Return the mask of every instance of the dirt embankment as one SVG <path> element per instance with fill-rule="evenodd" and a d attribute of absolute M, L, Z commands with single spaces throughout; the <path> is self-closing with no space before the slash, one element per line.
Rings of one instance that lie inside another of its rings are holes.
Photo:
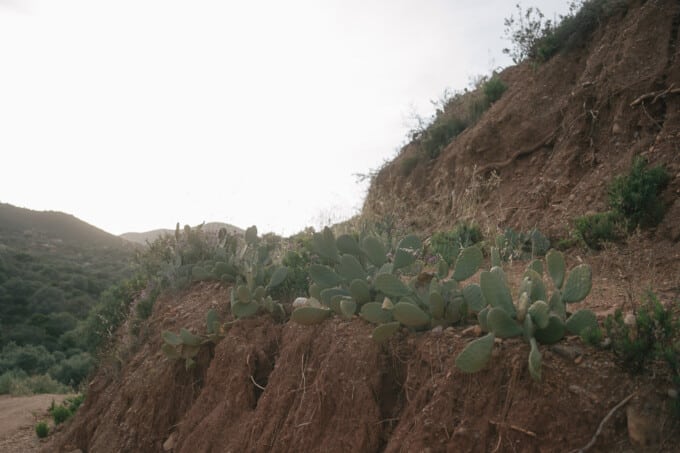
<path fill-rule="evenodd" d="M 370 188 L 364 207 L 364 215 L 396 214 L 409 230 L 428 232 L 450 228 L 463 215 L 473 217 L 484 225 L 528 229 L 536 226 L 549 235 L 565 237 L 575 217 L 590 211 L 607 210 L 607 186 L 613 177 L 628 170 L 634 155 L 644 155 L 652 165 L 664 164 L 673 178 L 663 195 L 670 206 L 664 221 L 651 235 L 654 242 L 665 242 L 665 249 L 680 255 L 680 91 L 680 47 L 678 43 L 680 20 L 680 3 L 674 0 L 630 1 L 626 12 L 619 12 L 600 25 L 584 47 L 557 55 L 545 64 L 526 63 L 504 70 L 499 76 L 509 88 L 475 126 L 463 131 L 434 161 L 423 157 L 413 170 L 405 175 L 404 162 L 418 153 L 415 146 L 407 146 L 398 157 L 378 173 Z"/>
<path fill-rule="evenodd" d="M 72 422 L 45 447 L 44 452 L 68 452 L 78 448 L 85 452 L 129 452 L 352 451 L 373 452 L 426 451 L 487 452 L 491 451 L 562 452 L 587 445 L 603 417 L 626 396 L 637 391 L 640 408 L 651 403 L 655 425 L 647 435 L 660 451 L 671 451 L 680 439 L 677 428 L 666 416 L 664 393 L 669 385 L 662 376 L 634 378 L 621 371 L 610 354 L 585 347 L 575 338 L 561 345 L 566 351 L 543 346 L 543 382 L 534 383 L 527 370 L 528 346 L 519 340 L 507 340 L 497 344 L 490 368 L 474 375 L 464 375 L 453 366 L 456 355 L 476 334 L 462 327 L 416 334 L 401 331 L 389 344 L 380 347 L 369 338 L 372 327 L 360 319 L 345 321 L 335 318 L 314 327 L 273 323 L 268 316 L 236 322 L 218 344 L 204 350 L 195 369 L 186 372 L 182 363 L 167 360 L 160 350 L 160 331 L 188 325 L 204 332 L 204 316 L 209 307 L 217 307 L 223 314 L 228 308 L 227 290 L 219 285 L 199 284 L 181 295 L 160 297 L 145 332 L 149 340 L 132 352 L 119 369 L 112 365 L 102 367 L 90 385 L 86 401 Z M 605 425 L 592 451 L 630 451 L 626 410 L 618 410 Z M 516 274 L 525 266 L 516 263 Z"/>

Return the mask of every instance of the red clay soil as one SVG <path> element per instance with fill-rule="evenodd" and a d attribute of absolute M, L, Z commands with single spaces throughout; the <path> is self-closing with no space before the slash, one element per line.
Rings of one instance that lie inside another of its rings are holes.
<path fill-rule="evenodd" d="M 418 451 L 489 452 L 493 451 L 562 452 L 586 446 L 607 413 L 627 396 L 637 391 L 635 400 L 614 414 L 597 437 L 593 451 L 636 451 L 630 443 L 627 419 L 650 412 L 654 424 L 640 427 L 654 451 L 677 451 L 680 433 L 667 409 L 669 381 L 662 375 L 630 377 L 615 364 L 612 354 L 585 346 L 576 337 L 560 344 L 561 348 L 542 346 L 543 380 L 534 383 L 527 370 L 528 345 L 517 339 L 498 342 L 489 368 L 474 375 L 463 374 L 454 367 L 455 357 L 475 335 L 474 329 L 456 328 L 422 333 L 400 332 L 386 346 L 378 346 L 369 337 L 373 327 L 358 318 L 347 322 L 334 317 L 314 327 L 274 323 L 267 315 L 234 323 L 214 349 L 206 347 L 193 371 L 185 371 L 183 363 L 168 360 L 160 351 L 160 331 L 187 326 L 204 333 L 204 315 L 211 306 L 224 312 L 229 305 L 226 288 L 213 284 L 200 284 L 176 296 L 165 295 L 156 302 L 152 317 L 142 330 L 148 336 L 143 345 L 129 350 L 125 362 L 101 367 L 90 385 L 84 405 L 73 420 L 44 447 L 43 452 L 68 452 L 78 448 L 85 452 L 227 452 L 342 451 L 381 452 Z M 518 262 L 507 270 L 511 277 L 526 265 Z M 592 295 L 583 305 L 592 306 Z"/>

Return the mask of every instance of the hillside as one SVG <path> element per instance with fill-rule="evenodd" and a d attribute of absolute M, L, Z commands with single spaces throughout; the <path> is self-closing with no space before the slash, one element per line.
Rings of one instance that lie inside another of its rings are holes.
<path fill-rule="evenodd" d="M 144 245 L 151 243 L 161 236 L 169 234 L 174 234 L 175 230 L 173 229 L 158 229 L 145 232 L 130 232 L 119 235 L 120 237 L 131 242 Z M 208 234 L 216 236 L 220 229 L 224 228 L 231 234 L 243 234 L 243 230 L 230 224 L 218 222 L 202 223 L 201 229 Z"/>
<path fill-rule="evenodd" d="M 680 440 L 680 310 L 680 91 L 680 61 L 677 40 L 680 27 L 680 4 L 675 0 L 603 2 L 617 6 L 595 20 L 591 34 L 545 61 L 525 61 L 498 74 L 508 90 L 434 154 L 423 153 L 421 133 L 375 175 L 363 209 L 363 230 L 335 237 L 331 230 L 288 238 L 258 238 L 256 229 L 247 229 L 241 241 L 221 240 L 213 249 L 190 229 L 157 245 L 148 259 L 168 283 L 144 321 L 134 315 L 143 300 L 132 302 L 127 320 L 90 383 L 85 401 L 73 420 L 44 446 L 43 452 L 95 451 L 100 452 L 336 451 L 381 452 L 598 452 L 677 451 Z M 609 183 L 629 171 L 637 155 L 667 170 L 669 177 L 660 194 L 666 212 L 658 225 L 631 228 L 616 240 L 590 248 L 573 238 L 576 217 L 609 210 Z M 431 234 L 451 229 L 461 220 L 475 220 L 484 235 L 452 251 L 449 263 L 435 251 Z M 567 253 L 536 251 L 548 238 L 533 235 L 529 249 L 495 240 L 506 227 L 525 232 L 536 227 Z M 299 309 L 292 306 L 300 280 L 312 297 Z M 455 114 L 464 104 L 447 105 L 441 115 Z M 270 252 L 288 267 L 282 275 L 271 259 Z M 397 238 L 403 231 L 420 234 Z"/>
<path fill-rule="evenodd" d="M 133 245 L 69 215 L 58 212 L 39 212 L 0 203 L 0 376 L 4 379 L 0 393 L 12 392 L 12 378 L 25 375 L 43 375 L 49 372 L 50 376 L 64 384 L 77 384 L 87 373 L 92 362 L 90 347 L 82 336 L 81 326 L 105 290 L 130 275 L 135 249 Z"/>

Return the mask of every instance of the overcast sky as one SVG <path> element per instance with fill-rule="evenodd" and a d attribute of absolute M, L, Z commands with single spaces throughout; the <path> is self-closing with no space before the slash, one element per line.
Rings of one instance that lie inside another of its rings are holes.
<path fill-rule="evenodd" d="M 136 0 L 0 0 L 0 201 L 31 209 L 65 211 L 114 234 L 219 220 L 243 227 L 256 224 L 260 230 L 292 235 L 304 227 L 342 219 L 360 211 L 366 186 L 357 183 L 354 173 L 367 173 L 393 156 L 408 131 L 407 119 L 413 108 L 423 116 L 431 113 L 430 99 L 437 99 L 446 88 L 463 89 L 473 77 L 510 63 L 500 50 L 509 43 L 502 40 L 504 18 L 514 12 L 514 0 L 290 0 L 286 1 Z M 567 0 L 536 0 L 523 5 L 538 5 L 548 17 L 567 9 Z"/>

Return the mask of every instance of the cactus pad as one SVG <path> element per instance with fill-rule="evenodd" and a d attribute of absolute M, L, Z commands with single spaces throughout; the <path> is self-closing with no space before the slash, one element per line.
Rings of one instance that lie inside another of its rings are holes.
<path fill-rule="evenodd" d="M 495 338 L 493 332 L 486 335 L 469 343 L 461 353 L 456 357 L 455 365 L 462 371 L 466 373 L 474 373 L 483 369 L 487 364 L 491 356 Z"/>
<path fill-rule="evenodd" d="M 483 261 L 483 254 L 479 247 L 475 246 L 471 246 L 462 250 L 457 258 L 453 275 L 453 279 L 460 282 L 470 277 L 476 273 Z"/>
<path fill-rule="evenodd" d="M 392 321 L 392 316 L 391 312 L 382 308 L 382 304 L 378 302 L 369 302 L 362 306 L 359 314 L 363 319 L 369 322 L 374 324 L 378 324 L 387 323 Z"/>
<path fill-rule="evenodd" d="M 497 307 L 502 309 L 511 316 L 515 314 L 516 311 L 512 301 L 512 297 L 508 288 L 502 278 L 498 273 L 490 272 L 481 272 L 480 281 L 480 285 L 485 301 L 493 307 Z M 501 268 L 493 268 L 497 270 Z"/>
<path fill-rule="evenodd" d="M 483 309 L 487 305 L 482 294 L 481 287 L 477 284 L 471 284 L 464 287 L 462 291 L 465 301 L 469 309 L 474 312 L 477 313 Z"/>
<path fill-rule="evenodd" d="M 582 264 L 572 269 L 568 276 L 567 280 L 565 284 L 562 299 L 566 303 L 580 302 L 589 294 L 592 284 L 592 272 L 590 266 L 586 264 Z"/>
<path fill-rule="evenodd" d="M 598 329 L 599 327 L 596 315 L 590 310 L 583 309 L 574 313 L 567 319 L 566 324 L 567 331 L 575 335 L 581 335 L 583 331 L 589 328 L 594 329 Z"/>
<path fill-rule="evenodd" d="M 556 289 L 561 289 L 564 281 L 565 273 L 566 266 L 563 254 L 560 251 L 551 250 L 547 253 L 546 258 L 548 273 L 552 280 L 554 285 Z"/>
<path fill-rule="evenodd" d="M 407 286 L 396 276 L 392 274 L 380 274 L 375 279 L 375 287 L 386 295 L 393 297 L 402 297 L 406 295 L 410 292 Z"/>
<path fill-rule="evenodd" d="M 550 314 L 547 328 L 541 329 L 536 329 L 535 337 L 541 344 L 553 344 L 559 341 L 564 337 L 565 331 L 565 325 L 559 317 L 553 314 Z"/>
<path fill-rule="evenodd" d="M 490 331 L 500 338 L 506 338 L 518 336 L 522 334 L 523 330 L 518 323 L 509 316 L 507 312 L 500 308 L 492 308 L 487 315 L 487 323 Z"/>
<path fill-rule="evenodd" d="M 531 348 L 528 360 L 528 366 L 530 373 L 532 377 L 535 381 L 541 381 L 541 368 L 542 360 L 540 352 L 535 338 L 530 338 L 530 344 Z"/>
<path fill-rule="evenodd" d="M 428 324 L 430 320 L 430 317 L 416 305 L 406 302 L 400 302 L 395 305 L 392 312 L 395 320 L 399 321 L 405 326 L 417 328 L 422 327 Z"/>
<path fill-rule="evenodd" d="M 291 320 L 299 324 L 306 325 L 313 325 L 321 323 L 325 319 L 330 316 L 331 311 L 327 309 L 322 308 L 310 307 L 308 306 L 299 308 L 293 311 L 291 315 Z"/>
<path fill-rule="evenodd" d="M 391 322 L 389 323 L 381 324 L 373 330 L 372 335 L 372 339 L 378 343 L 383 343 L 393 336 L 399 329 L 401 325 L 399 322 Z"/>

